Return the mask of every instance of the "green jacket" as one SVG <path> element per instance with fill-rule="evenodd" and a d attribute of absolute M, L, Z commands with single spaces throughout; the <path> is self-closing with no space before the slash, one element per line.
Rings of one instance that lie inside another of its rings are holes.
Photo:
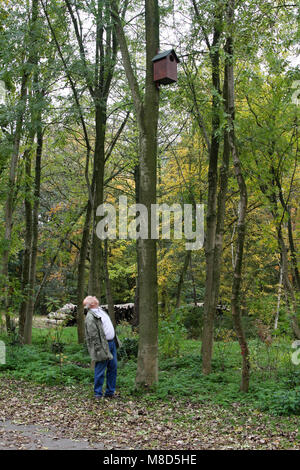
<path fill-rule="evenodd" d="M 102 326 L 102 322 L 101 318 L 97 318 L 90 310 L 87 313 L 85 320 L 85 333 L 88 350 L 92 361 L 99 362 L 114 359 L 110 352 L 108 342 L 105 336 L 104 331 Z"/>

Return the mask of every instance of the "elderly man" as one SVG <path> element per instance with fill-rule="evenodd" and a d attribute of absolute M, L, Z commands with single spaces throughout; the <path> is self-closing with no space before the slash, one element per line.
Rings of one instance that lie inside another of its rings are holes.
<path fill-rule="evenodd" d="M 85 331 L 88 350 L 92 360 L 95 361 L 94 386 L 94 392 L 95 398 L 101 398 L 105 374 L 106 370 L 106 389 L 104 397 L 113 398 L 115 395 L 117 371 L 117 358 L 115 336 L 115 331 L 109 316 L 104 310 L 99 307 L 99 302 L 97 297 L 89 296 L 84 299 L 83 304 L 88 310 L 85 320 Z"/>

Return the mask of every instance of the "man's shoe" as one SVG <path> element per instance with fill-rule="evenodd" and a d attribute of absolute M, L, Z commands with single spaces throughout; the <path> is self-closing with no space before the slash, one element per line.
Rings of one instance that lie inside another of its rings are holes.
<path fill-rule="evenodd" d="M 116 399 L 117 398 L 115 394 L 113 395 L 105 395 L 104 398 L 107 399 Z"/>
<path fill-rule="evenodd" d="M 97 395 L 95 395 L 94 398 L 96 400 L 100 400 L 104 397 Z"/>

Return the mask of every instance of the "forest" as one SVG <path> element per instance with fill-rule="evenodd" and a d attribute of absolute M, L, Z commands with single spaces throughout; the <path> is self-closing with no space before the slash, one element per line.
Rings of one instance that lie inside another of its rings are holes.
<path fill-rule="evenodd" d="M 292 0 L 0 0 L 0 422 L 0 449 L 53 448 L 47 444 L 31 444 L 14 425 L 54 424 L 57 438 L 79 439 L 84 432 L 90 446 L 104 445 L 103 449 L 300 449 L 300 268 L 299 261 L 300 217 L 298 204 L 300 191 L 299 152 L 300 84 L 299 40 L 300 36 L 300 6 Z M 96 296 L 119 336 L 117 388 L 117 400 L 107 404 L 93 402 L 94 365 L 86 335 L 87 313 L 83 301 L 88 296 Z"/>

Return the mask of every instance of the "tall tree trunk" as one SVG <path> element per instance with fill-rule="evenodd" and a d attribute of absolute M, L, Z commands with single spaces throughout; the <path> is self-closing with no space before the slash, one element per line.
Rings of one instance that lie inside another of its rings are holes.
<path fill-rule="evenodd" d="M 205 242 L 206 272 L 204 307 L 204 315 L 202 341 L 202 370 L 205 375 L 211 373 L 211 365 L 213 346 L 214 323 L 216 304 L 217 303 L 216 292 L 217 285 L 214 277 L 215 271 L 214 267 L 215 257 L 216 232 L 217 224 L 217 199 L 218 177 L 219 136 L 217 132 L 220 126 L 220 59 L 219 42 L 221 34 L 221 20 L 219 8 L 218 7 L 215 14 L 213 42 L 210 50 L 210 54 L 212 69 L 212 81 L 214 92 L 212 102 L 212 131 L 209 158 L 208 185 L 208 194 L 206 224 L 207 223 Z"/>
<path fill-rule="evenodd" d="M 101 283 L 101 275 L 103 270 L 102 247 L 101 242 L 96 233 L 96 228 L 97 224 L 100 219 L 96 214 L 97 208 L 103 203 L 104 197 L 104 176 L 105 154 L 105 145 L 106 109 L 106 102 L 107 98 L 100 98 L 100 95 L 96 104 L 96 135 L 94 157 L 94 170 L 95 186 L 93 198 L 93 226 L 91 246 L 90 265 L 89 290 L 89 294 L 97 297 L 101 303 L 102 288 Z"/>
<path fill-rule="evenodd" d="M 34 311 L 35 297 L 36 264 L 37 260 L 38 244 L 38 231 L 40 195 L 41 175 L 41 163 L 43 147 L 43 132 L 41 118 L 41 113 L 39 113 L 37 124 L 37 142 L 36 157 L 35 172 L 34 193 L 34 197 L 32 221 L 32 244 L 30 264 L 29 287 L 28 294 L 29 294 L 24 331 L 24 344 L 31 344 L 32 338 L 32 324 Z"/>
<path fill-rule="evenodd" d="M 31 123 L 33 130 L 33 134 L 37 136 L 36 160 L 35 169 L 35 176 L 33 196 L 34 196 L 33 204 L 28 205 L 27 210 L 33 212 L 30 217 L 32 226 L 31 229 L 28 227 L 32 240 L 31 242 L 29 271 L 28 288 L 28 300 L 25 309 L 26 315 L 23 336 L 23 340 L 25 344 L 31 344 L 32 330 L 32 323 L 34 299 L 34 292 L 37 254 L 38 230 L 38 217 L 40 190 L 41 170 L 41 161 L 43 141 L 42 120 L 42 113 L 41 108 L 44 95 L 40 89 L 38 68 L 39 56 L 38 27 L 39 5 L 39 0 L 32 0 L 32 13 L 30 37 L 31 42 L 28 62 L 30 66 L 28 73 L 32 74 L 33 93 L 32 100 L 29 104 L 31 108 Z"/>
<path fill-rule="evenodd" d="M 118 5 L 116 1 L 112 1 L 113 15 L 116 21 L 116 29 L 126 74 L 131 91 L 136 113 L 139 131 L 139 140 L 140 202 L 148 209 L 148 228 L 151 228 L 151 204 L 156 204 L 157 162 L 157 130 L 159 107 L 159 91 L 153 79 L 153 64 L 152 60 L 159 50 L 159 9 L 157 0 L 145 0 L 146 51 L 146 77 L 144 102 L 141 96 L 138 82 L 134 74 L 122 25 L 118 12 Z M 139 330 L 139 344 L 136 387 L 149 387 L 158 381 L 158 309 L 157 286 L 157 267 L 156 240 L 148 239 L 139 239 L 140 253 L 139 286 L 139 311 L 140 315 Z"/>
<path fill-rule="evenodd" d="M 11 245 L 11 241 L 13 222 L 13 215 L 14 189 L 20 144 L 22 134 L 23 120 L 27 98 L 27 85 L 28 75 L 24 69 L 23 73 L 17 117 L 13 148 L 11 157 L 9 175 L 6 203 L 5 206 L 5 231 L 4 236 L 5 244 L 2 257 L 2 276 L 4 284 L 2 291 L 3 293 L 4 307 L 7 311 L 8 305 L 8 287 L 9 283 L 8 268 L 9 258 Z M 6 324 L 7 331 L 11 331 L 11 319 L 6 311 Z"/>
<path fill-rule="evenodd" d="M 246 185 L 242 171 L 241 164 L 236 145 L 235 138 L 235 99 L 234 94 L 235 90 L 234 83 L 234 67 L 233 63 L 234 59 L 233 52 L 233 27 L 235 3 L 234 0 L 228 0 L 227 15 L 228 27 L 229 31 L 226 43 L 225 50 L 227 54 L 226 61 L 226 68 L 228 88 L 229 116 L 229 129 L 230 127 L 229 138 L 230 148 L 233 159 L 235 176 L 237 180 L 240 194 L 239 208 L 237 228 L 237 235 L 236 254 L 232 287 L 232 293 L 231 304 L 234 324 L 241 350 L 242 358 L 242 376 L 240 390 L 247 393 L 249 388 L 250 370 L 249 352 L 246 338 L 241 320 L 241 303 L 240 299 L 242 278 L 243 256 L 245 239 L 247 206 L 248 198 Z"/>
<path fill-rule="evenodd" d="M 159 50 L 159 9 L 157 0 L 145 0 L 146 51 L 146 72 L 144 118 L 143 126 L 139 126 L 141 147 L 140 162 L 140 203 L 147 207 L 148 213 L 148 227 L 151 228 L 151 205 L 156 203 L 157 169 L 157 132 L 159 109 L 159 92 L 153 78 L 153 58 Z M 136 385 L 144 387 L 151 386 L 158 381 L 158 304 L 157 281 L 157 263 L 156 240 L 148 239 L 140 239 L 140 296 L 139 309 L 140 313 L 138 362 L 137 366 Z"/>
<path fill-rule="evenodd" d="M 224 234 L 224 228 L 226 205 L 226 201 L 228 185 L 228 179 L 230 155 L 229 128 L 228 127 L 224 129 L 224 135 L 222 163 L 219 172 L 219 189 L 217 199 L 217 216 L 214 253 L 213 275 L 215 286 L 214 313 L 215 312 L 219 297 L 222 261 L 223 242 Z M 227 115 L 229 114 L 228 74 L 227 65 L 225 62 L 224 80 L 223 89 L 224 110 Z M 226 43 L 224 49 L 226 55 Z"/>
<path fill-rule="evenodd" d="M 139 296 L 140 282 L 140 242 L 138 238 L 136 241 L 136 256 L 137 264 L 136 287 L 135 291 L 134 312 L 134 319 L 132 323 L 133 326 L 137 327 L 139 324 L 139 302 L 140 294 Z M 137 164 L 134 169 L 135 191 L 135 201 L 137 205 L 140 201 L 139 194 L 139 188 L 140 184 L 139 173 L 140 173 L 139 169 L 139 165 Z"/>
<path fill-rule="evenodd" d="M 19 311 L 19 337 L 23 342 L 26 315 L 28 304 L 28 295 L 30 271 L 30 264 L 32 240 L 32 203 L 31 180 L 31 162 L 34 140 L 35 134 L 35 130 L 32 122 L 28 145 L 24 152 L 25 170 L 25 197 L 24 201 L 25 211 L 25 247 L 22 266 L 22 278 L 21 287 L 23 296 Z"/>
<path fill-rule="evenodd" d="M 80 250 L 78 267 L 77 284 L 77 335 L 79 344 L 83 344 L 85 340 L 84 317 L 84 310 L 83 303 L 85 291 L 85 276 L 86 260 L 88 252 L 91 218 L 92 220 L 92 204 L 89 199 L 87 206 L 81 244 Z"/>

